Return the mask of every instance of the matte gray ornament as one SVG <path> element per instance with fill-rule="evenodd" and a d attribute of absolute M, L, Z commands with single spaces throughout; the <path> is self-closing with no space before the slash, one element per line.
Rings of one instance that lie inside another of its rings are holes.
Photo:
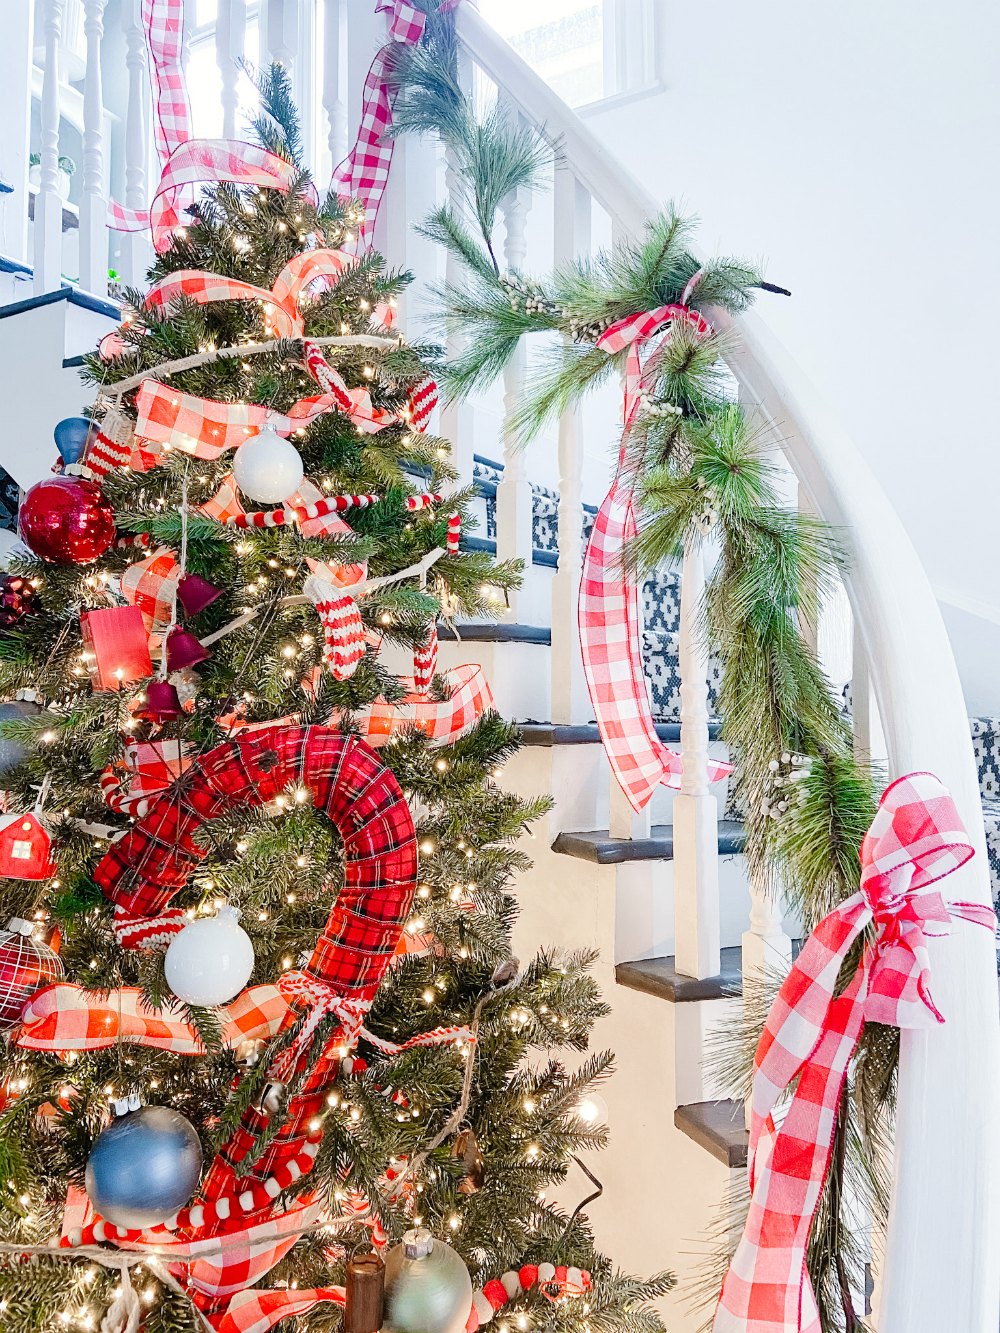
<path fill-rule="evenodd" d="M 393 1247 L 385 1257 L 385 1312 L 381 1333 L 464 1333 L 472 1305 L 472 1284 L 470 1275 L 461 1257 L 451 1246 L 422 1229 L 407 1231 L 401 1243 Z"/>
<path fill-rule="evenodd" d="M 185 1117 L 172 1108 L 160 1106 L 140 1106 L 117 1116 L 95 1141 L 86 1168 L 85 1187 L 97 1213 L 114 1225 L 130 1229 L 143 1229 L 166 1221 L 189 1201 L 200 1181 L 202 1161 L 201 1145 L 195 1129 Z"/>
<path fill-rule="evenodd" d="M 10 738 L 0 736 L 0 776 L 6 776 L 24 762 L 31 752 L 32 747 L 24 742 Z M 0 704 L 0 722 L 32 718 L 42 711 L 40 703 L 29 700 L 20 699 Z"/>

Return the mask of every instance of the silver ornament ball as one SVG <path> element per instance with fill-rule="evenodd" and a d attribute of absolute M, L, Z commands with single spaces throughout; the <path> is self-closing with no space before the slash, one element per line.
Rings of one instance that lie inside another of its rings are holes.
<path fill-rule="evenodd" d="M 198 1135 L 188 1120 L 173 1108 L 158 1106 L 139 1106 L 117 1116 L 96 1140 L 86 1165 L 85 1187 L 97 1213 L 115 1226 L 139 1230 L 164 1222 L 188 1202 L 197 1187 L 201 1175 L 202 1151 Z"/>
<path fill-rule="evenodd" d="M 390 1249 L 385 1259 L 385 1313 L 381 1333 L 464 1333 L 472 1305 L 472 1282 L 468 1271 L 459 1254 L 444 1241 L 434 1238 L 424 1228 L 406 1232 L 401 1243 Z"/>

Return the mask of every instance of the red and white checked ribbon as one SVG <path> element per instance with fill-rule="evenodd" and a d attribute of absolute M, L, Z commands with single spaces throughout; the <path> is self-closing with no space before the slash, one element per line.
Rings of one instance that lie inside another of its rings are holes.
<path fill-rule="evenodd" d="M 934 775 L 915 772 L 888 787 L 861 850 L 861 889 L 821 921 L 808 939 L 771 1007 L 755 1056 L 749 1151 L 750 1208 L 743 1234 L 727 1274 L 713 1324 L 714 1333 L 820 1333 L 819 1313 L 805 1265 L 809 1231 L 828 1171 L 843 1084 L 865 1021 L 922 1030 L 944 1021 L 931 996 L 927 938 L 949 935 L 953 916 L 993 930 L 996 918 L 991 908 L 979 903 L 946 903 L 935 883 L 964 864 L 974 853 L 951 797 Z M 872 922 L 875 932 L 849 985 L 837 995 L 838 976 L 852 945 Z M 775 1106 L 797 1079 L 786 1113 L 776 1123 Z"/>
<path fill-rule="evenodd" d="M 121 592 L 126 601 L 139 609 L 148 632 L 168 627 L 172 618 L 174 598 L 181 571 L 174 552 L 166 547 L 160 547 L 148 557 L 127 567 L 120 579 Z"/>
<path fill-rule="evenodd" d="M 191 139 L 191 114 L 183 64 L 184 42 L 184 0 L 142 0 L 141 17 L 150 54 L 150 69 L 153 98 L 155 140 L 162 171 L 150 210 L 129 209 L 112 200 L 108 208 L 108 227 L 127 232 L 151 229 L 156 250 L 164 251 L 182 220 L 182 210 L 193 196 L 192 186 L 202 182 L 227 181 L 288 190 L 297 178 L 294 166 L 257 145 L 235 141 Z"/>
<path fill-rule="evenodd" d="M 404 731 L 411 729 L 421 732 L 431 740 L 443 743 L 451 742 L 471 728 L 485 712 L 495 708 L 492 692 L 481 666 L 477 664 L 467 664 L 453 668 L 443 675 L 445 682 L 450 688 L 450 696 L 442 701 L 430 700 L 415 686 L 397 703 L 379 699 L 352 717 L 364 741 L 374 748 L 379 748 Z"/>
<path fill-rule="evenodd" d="M 364 626 L 357 603 L 351 595 L 314 573 L 308 576 L 303 585 L 303 592 L 314 603 L 322 624 L 324 636 L 323 659 L 334 678 L 339 681 L 345 681 L 351 677 L 364 656 L 366 640 Z"/>
<path fill-rule="evenodd" d="M 375 55 L 364 84 L 361 121 L 356 141 L 347 158 L 335 168 L 331 184 L 342 198 L 357 199 L 364 205 L 365 215 L 359 230 L 363 238 L 369 237 L 375 222 L 387 182 L 393 153 L 393 138 L 386 134 L 392 123 L 392 114 L 396 96 L 391 80 L 398 45 L 416 45 L 422 39 L 427 14 L 405 0 L 379 0 L 375 13 L 387 13 L 390 41 Z M 442 13 L 454 8 L 459 0 L 442 0 L 436 11 Z"/>
<path fill-rule="evenodd" d="M 638 582 L 622 566 L 623 549 L 637 531 L 633 504 L 635 481 L 628 468 L 627 437 L 638 408 L 643 376 L 640 348 L 643 342 L 678 319 L 687 322 L 700 334 L 707 334 L 711 328 L 700 314 L 682 305 L 669 305 L 616 322 L 598 339 L 597 347 L 611 354 L 628 349 L 625 377 L 624 428 L 616 475 L 597 515 L 585 554 L 578 605 L 578 622 L 585 675 L 598 726 L 614 775 L 635 811 L 644 808 L 659 785 L 681 787 L 682 756 L 663 745 L 656 733 L 641 657 Z M 708 761 L 708 782 L 716 782 L 732 771 L 728 764 Z"/>
<path fill-rule="evenodd" d="M 107 767 L 101 775 L 100 784 L 102 795 L 110 808 L 128 815 L 140 815 L 144 813 L 143 807 L 150 797 L 170 786 L 184 772 L 191 762 L 190 747 L 186 742 L 171 739 L 167 741 L 133 743 L 127 745 L 120 761 Z M 127 779 L 129 785 L 123 791 Z"/>

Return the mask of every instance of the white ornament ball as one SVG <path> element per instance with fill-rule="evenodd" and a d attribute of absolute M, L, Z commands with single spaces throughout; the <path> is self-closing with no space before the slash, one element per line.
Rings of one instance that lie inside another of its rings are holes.
<path fill-rule="evenodd" d="M 266 426 L 260 433 L 247 439 L 238 449 L 234 457 L 233 470 L 237 485 L 247 498 L 265 503 L 280 503 L 295 493 L 301 485 L 304 473 L 302 460 L 296 447 Z"/>
<path fill-rule="evenodd" d="M 239 910 L 224 905 L 215 916 L 193 920 L 170 942 L 165 958 L 165 977 L 174 995 L 183 1002 L 201 1007 L 213 1007 L 226 1003 L 242 992 L 252 973 L 255 959 L 251 940 L 239 924 Z"/>

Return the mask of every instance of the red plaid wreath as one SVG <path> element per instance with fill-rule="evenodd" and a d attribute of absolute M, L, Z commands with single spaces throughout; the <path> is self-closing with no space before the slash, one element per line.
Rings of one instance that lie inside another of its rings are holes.
<path fill-rule="evenodd" d="M 323 727 L 273 726 L 229 740 L 192 765 L 180 783 L 150 799 L 148 813 L 102 858 L 93 877 L 106 897 L 131 920 L 162 916 L 174 895 L 207 853 L 195 840 L 200 827 L 237 806 L 266 804 L 292 785 L 308 789 L 314 805 L 328 815 L 344 841 L 345 880 L 310 959 L 299 975 L 303 980 L 302 997 L 310 986 L 335 992 L 340 1001 L 366 1008 L 393 956 L 413 896 L 417 866 L 415 833 L 411 815 L 394 775 L 360 738 Z M 339 1064 L 335 1051 L 345 1038 L 342 1026 L 335 1030 L 289 1103 L 287 1120 L 252 1171 L 253 1178 L 265 1179 L 302 1149 L 310 1119 L 317 1115 Z M 251 1151 L 267 1121 L 252 1108 L 213 1162 L 204 1181 L 202 1197 L 209 1201 L 234 1190 L 237 1166 Z M 293 1002 L 284 1026 L 289 1028 L 303 1016 L 302 999 Z"/>

